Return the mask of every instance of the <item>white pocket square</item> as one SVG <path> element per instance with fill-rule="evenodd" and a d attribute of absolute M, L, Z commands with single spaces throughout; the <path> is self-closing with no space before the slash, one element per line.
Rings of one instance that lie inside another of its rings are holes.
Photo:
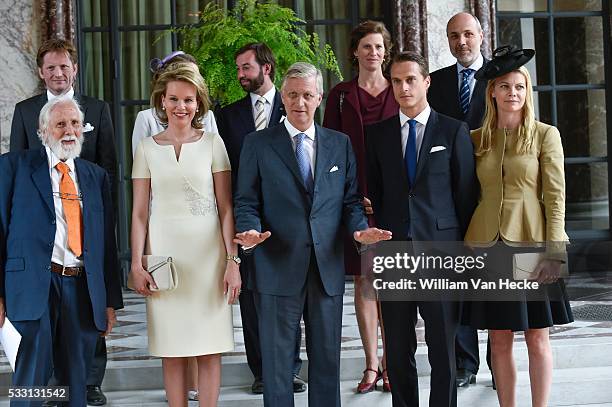
<path fill-rule="evenodd" d="M 279 121 L 279 123 L 282 123 L 286 118 L 286 116 L 284 115 L 282 115 Z"/>
<path fill-rule="evenodd" d="M 93 126 L 89 123 L 85 123 L 85 125 L 83 127 L 83 132 L 88 132 L 94 130 L 94 126 Z"/>
<path fill-rule="evenodd" d="M 447 148 L 444 146 L 433 146 L 430 151 L 430 153 L 432 153 L 445 150 Z"/>
<path fill-rule="evenodd" d="M 337 171 L 338 171 L 339 167 L 338 169 L 338 166 L 334 165 L 329 171 L 329 173 L 331 173 Z"/>

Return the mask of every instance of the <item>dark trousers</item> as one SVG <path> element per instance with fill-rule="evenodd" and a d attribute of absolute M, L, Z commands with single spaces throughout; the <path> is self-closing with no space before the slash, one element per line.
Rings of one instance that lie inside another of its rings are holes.
<path fill-rule="evenodd" d="M 53 370 L 55 374 L 58 386 L 69 386 L 70 399 L 67 406 L 81 407 L 86 405 L 86 377 L 90 367 L 99 332 L 94 325 L 86 279 L 82 277 L 67 277 L 52 273 L 48 308 L 38 321 L 13 321 L 14 326 L 22 336 L 13 377 L 13 386 L 46 386 Z M 12 401 L 10 406 L 40 406 L 43 401 Z"/>
<path fill-rule="evenodd" d="M 479 357 L 478 336 L 476 329 L 465 325 L 459 325 L 456 336 L 455 343 L 456 365 L 457 370 L 462 369 L 470 371 L 474 374 L 478 373 L 480 361 Z M 486 362 L 491 372 L 492 372 L 491 361 L 490 342 L 488 339 L 487 344 Z"/>
<path fill-rule="evenodd" d="M 305 286 L 298 295 L 286 296 L 278 296 L 255 293 L 255 300 L 258 308 L 261 345 L 264 388 L 264 407 L 294 407 L 294 399 L 291 373 L 294 365 L 295 343 L 295 331 L 303 315 L 306 332 L 306 348 L 308 356 L 308 371 L 309 385 L 308 400 L 309 406 L 339 407 L 341 403 L 340 394 L 340 349 L 343 295 L 330 296 L 325 292 L 313 253 Z"/>
<path fill-rule="evenodd" d="M 391 384 L 393 407 L 414 407 L 419 406 L 418 376 L 416 366 L 415 354 L 417 349 L 416 326 L 418 309 L 425 323 L 425 338 L 428 348 L 428 356 L 431 367 L 431 381 L 429 407 L 456 407 L 457 403 L 455 357 L 454 344 L 459 318 L 457 303 L 440 301 L 434 302 L 382 301 L 381 307 L 384 324 L 388 375 Z"/>

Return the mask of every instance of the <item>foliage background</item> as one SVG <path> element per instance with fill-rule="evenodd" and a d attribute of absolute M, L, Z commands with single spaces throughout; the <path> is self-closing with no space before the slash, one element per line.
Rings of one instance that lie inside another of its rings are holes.
<path fill-rule="evenodd" d="M 237 81 L 234 54 L 242 46 L 251 42 L 265 42 L 272 50 L 276 59 L 276 65 L 274 82 L 279 88 L 283 74 L 292 63 L 299 61 L 308 61 L 320 69 L 330 71 L 341 80 L 342 76 L 335 56 L 329 44 L 321 45 L 317 33 L 309 34 L 302 29 L 304 21 L 298 18 L 292 10 L 273 3 L 250 0 L 240 0 L 234 8 L 227 12 L 213 3 L 209 3 L 202 11 L 199 24 L 176 29 L 181 38 L 182 50 L 194 56 L 207 83 L 212 100 L 223 106 L 244 97 L 244 92 Z"/>

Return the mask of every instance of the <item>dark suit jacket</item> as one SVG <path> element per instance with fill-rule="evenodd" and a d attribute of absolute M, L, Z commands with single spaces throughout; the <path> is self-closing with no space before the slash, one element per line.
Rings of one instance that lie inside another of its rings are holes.
<path fill-rule="evenodd" d="M 377 227 L 392 231 L 394 240 L 405 240 L 409 225 L 413 240 L 422 241 L 459 241 L 463 239 L 478 199 L 478 189 L 472 144 L 466 124 L 446 116 L 439 114 L 432 109 L 425 131 L 419 155 L 415 184 L 409 190 L 401 144 L 400 121 L 398 115 L 370 126 L 366 127 L 367 165 L 368 186 Z M 433 147 L 445 147 L 435 152 L 430 152 Z"/>
<path fill-rule="evenodd" d="M 459 99 L 459 79 L 457 71 L 457 64 L 440 69 L 430 74 L 431 80 L 431 84 L 428 91 L 428 102 L 433 109 L 440 113 L 465 122 L 468 124 L 470 131 L 481 127 L 484 116 L 485 108 L 485 93 L 487 82 L 486 80 L 477 80 L 471 97 L 469 111 L 465 116 L 460 108 Z M 488 62 L 485 58 L 484 63 Z"/>
<path fill-rule="evenodd" d="M 56 229 L 56 221 L 46 151 L 42 148 L 4 154 L 0 158 L 0 253 L 0 297 L 4 297 L 8 319 L 17 321 L 36 320 L 40 318 L 47 307 L 51 280 L 50 266 Z M 75 163 L 79 188 L 83 198 L 83 255 L 88 289 L 93 311 L 94 323 L 99 331 L 106 330 L 106 307 L 121 308 L 123 304 L 119 278 L 114 229 L 113 210 L 108 177 L 104 170 L 92 163 L 76 158 Z"/>
<path fill-rule="evenodd" d="M 216 120 L 219 133 L 223 140 L 229 157 L 232 170 L 232 180 L 233 188 L 235 191 L 238 172 L 240 155 L 244 139 L 246 135 L 255 131 L 255 127 L 252 104 L 250 94 L 247 94 L 245 97 L 220 109 L 216 114 Z M 280 94 L 281 93 L 277 90 L 272 108 L 268 127 L 272 127 L 277 124 L 285 113 Z"/>
<path fill-rule="evenodd" d="M 117 156 L 115 147 L 114 134 L 109 107 L 106 103 L 97 99 L 75 93 L 75 98 L 80 104 L 84 112 L 84 124 L 89 123 L 95 128 L 91 131 L 83 133 L 84 142 L 80 156 L 81 158 L 97 164 L 107 171 L 114 191 L 116 183 Z M 15 107 L 12 123 L 10 138 L 10 151 L 18 151 L 31 148 L 37 148 L 43 146 L 37 134 L 38 122 L 40 111 L 47 101 L 47 94 L 45 92 L 17 103 Z"/>
<path fill-rule="evenodd" d="M 305 283 L 313 249 L 325 291 L 330 296 L 344 294 L 343 244 L 342 225 L 351 233 L 367 228 L 367 223 L 357 190 L 356 164 L 350 141 L 346 135 L 316 125 L 316 153 L 314 195 L 310 196 L 304 187 L 291 141 L 283 123 L 248 135 L 245 139 L 240 159 L 238 186 L 234 201 L 235 207 L 236 229 L 240 232 L 252 229 L 271 232 L 271 237 L 254 249 L 255 277 L 249 281 L 251 288 L 262 294 L 285 296 L 299 294 Z"/>

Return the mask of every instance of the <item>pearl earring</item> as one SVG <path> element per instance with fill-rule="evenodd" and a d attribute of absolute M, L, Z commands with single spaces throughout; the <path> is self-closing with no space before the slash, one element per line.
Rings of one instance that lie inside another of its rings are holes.
<path fill-rule="evenodd" d="M 162 110 L 166 110 L 165 106 L 162 106 Z"/>

